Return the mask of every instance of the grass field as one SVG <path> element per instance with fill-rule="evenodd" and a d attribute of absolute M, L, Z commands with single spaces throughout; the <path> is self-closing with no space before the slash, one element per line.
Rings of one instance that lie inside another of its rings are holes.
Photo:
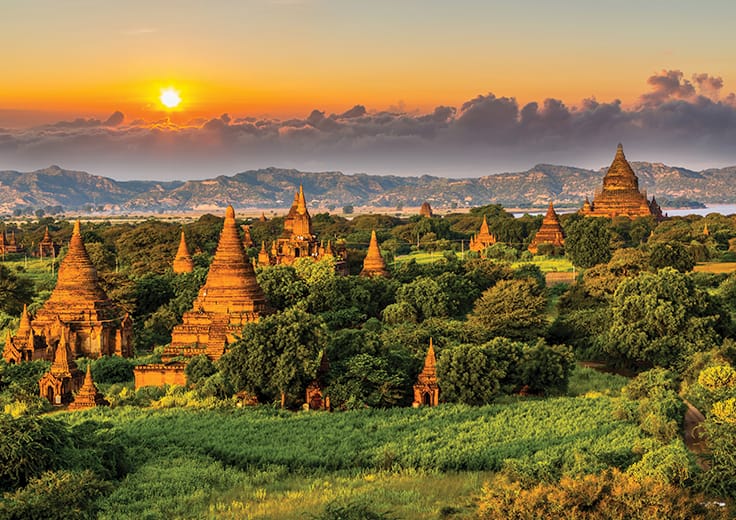
<path fill-rule="evenodd" d="M 536 256 L 530 261 L 513 263 L 511 267 L 515 268 L 525 264 L 532 263 L 539 266 L 542 272 L 559 272 L 570 273 L 574 272 L 574 268 L 571 262 L 565 258 L 554 258 L 543 256 Z M 402 255 L 395 258 L 395 263 L 402 263 L 413 259 L 419 264 L 425 264 L 434 262 L 440 260 L 444 257 L 442 252 L 417 252 L 406 255 Z M 462 259 L 463 253 L 456 253 L 457 257 Z"/>
<path fill-rule="evenodd" d="M 713 262 L 711 263 L 700 263 L 695 266 L 693 270 L 696 272 L 703 272 L 719 274 L 720 273 L 730 273 L 736 271 L 736 262 Z"/>

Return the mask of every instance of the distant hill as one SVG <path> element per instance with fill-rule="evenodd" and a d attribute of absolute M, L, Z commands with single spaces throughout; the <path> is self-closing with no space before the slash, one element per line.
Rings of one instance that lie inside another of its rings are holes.
<path fill-rule="evenodd" d="M 347 175 L 340 172 L 304 172 L 292 169 L 266 168 L 203 180 L 163 182 L 153 181 L 119 181 L 78 171 L 65 170 L 57 166 L 31 172 L 0 171 L 0 213 L 11 213 L 17 208 L 34 209 L 59 205 L 65 210 L 80 210 L 94 205 L 112 211 L 156 211 L 216 210 L 230 203 L 237 208 L 286 207 L 290 204 L 296 187 L 302 182 L 311 206 L 376 206 L 381 207 L 418 206 L 425 200 L 437 207 L 456 205 L 460 207 L 497 203 L 510 207 L 540 207 L 553 200 L 558 206 L 576 206 L 600 188 L 605 168 L 596 171 L 566 166 L 539 164 L 525 172 L 505 173 L 477 178 L 455 179 L 428 176 L 414 177 L 384 176 L 363 174 Z M 658 163 L 632 162 L 642 187 L 661 201 L 698 201 L 704 203 L 736 203 L 736 166 L 699 172 Z"/>

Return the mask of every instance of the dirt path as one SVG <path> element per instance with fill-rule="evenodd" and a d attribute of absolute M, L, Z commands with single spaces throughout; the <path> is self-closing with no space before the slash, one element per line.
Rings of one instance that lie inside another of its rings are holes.
<path fill-rule="evenodd" d="M 695 428 L 705 420 L 703 414 L 690 403 L 684 399 L 687 409 L 684 417 L 683 430 L 684 441 L 689 450 L 695 454 L 698 463 L 704 470 L 708 470 L 708 463 L 701 455 L 707 452 L 707 448 L 704 436 L 701 430 Z"/>

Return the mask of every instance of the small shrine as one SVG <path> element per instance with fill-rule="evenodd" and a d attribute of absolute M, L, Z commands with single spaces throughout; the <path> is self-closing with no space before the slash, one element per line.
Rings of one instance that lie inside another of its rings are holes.
<path fill-rule="evenodd" d="M 72 402 L 69 406 L 70 410 L 88 409 L 100 406 L 105 406 L 109 405 L 97 388 L 93 381 L 91 373 L 91 363 L 88 363 L 84 381 L 82 386 L 76 394 Z"/>
<path fill-rule="evenodd" d="M 320 360 L 320 365 L 318 369 L 317 374 L 314 380 L 310 382 L 306 389 L 305 401 L 308 408 L 312 410 L 330 410 L 330 402 L 329 397 L 323 394 L 326 381 L 326 377 L 329 371 L 330 367 L 326 352 L 322 352 Z"/>
<path fill-rule="evenodd" d="M 360 276 L 366 276 L 370 277 L 377 276 L 387 277 L 389 274 L 384 260 L 381 254 L 378 244 L 375 230 L 372 230 L 370 241 L 367 253 L 363 263 L 363 267 L 360 273 Z"/>
<path fill-rule="evenodd" d="M 46 398 L 52 404 L 56 406 L 69 403 L 72 399 L 73 393 L 77 392 L 82 386 L 84 381 L 84 376 L 77 366 L 71 355 L 68 343 L 68 332 L 62 333 L 58 344 L 55 348 L 53 362 L 49 371 L 41 377 L 39 382 L 40 396 Z"/>
<path fill-rule="evenodd" d="M 417 383 L 413 386 L 414 394 L 414 401 L 412 406 L 416 407 L 423 406 L 437 406 L 439 403 L 439 389 L 436 368 L 436 359 L 431 337 L 429 347 L 426 355 L 423 369 L 418 376 Z"/>
<path fill-rule="evenodd" d="M 433 213 L 430 203 L 426 201 L 424 202 L 423 202 L 420 208 L 419 215 L 423 217 L 431 218 L 434 216 Z"/>
<path fill-rule="evenodd" d="M 41 258 L 55 258 L 58 252 L 58 248 L 51 238 L 49 231 L 48 226 L 46 226 L 43 238 L 38 245 L 38 256 Z"/>
<path fill-rule="evenodd" d="M 564 232 L 561 226 L 558 216 L 555 211 L 551 201 L 541 226 L 530 243 L 527 250 L 536 255 L 540 244 L 549 244 L 558 248 L 564 246 Z"/>
<path fill-rule="evenodd" d="M 181 234 L 180 241 L 176 255 L 173 264 L 173 270 L 175 274 L 188 273 L 193 271 L 194 266 L 192 258 L 189 252 L 185 237 L 184 231 L 182 229 Z"/>
<path fill-rule="evenodd" d="M 249 225 L 242 225 L 241 227 L 243 231 L 243 241 L 242 239 L 243 246 L 246 250 L 250 248 L 254 247 L 255 244 L 252 238 Z"/>
<path fill-rule="evenodd" d="M 481 252 L 490 246 L 494 245 L 496 242 L 496 237 L 490 233 L 486 217 L 484 214 L 482 223 L 479 232 L 470 239 L 469 249 L 472 251 Z"/>
<path fill-rule="evenodd" d="M 18 244 L 15 233 L 15 230 L 11 230 L 9 235 L 5 229 L 0 235 L 0 255 L 20 253 L 23 251 L 22 247 Z"/>

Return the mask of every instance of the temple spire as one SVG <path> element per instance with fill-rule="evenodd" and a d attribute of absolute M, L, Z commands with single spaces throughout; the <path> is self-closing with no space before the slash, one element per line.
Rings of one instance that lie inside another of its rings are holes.
<path fill-rule="evenodd" d="M 367 253 L 363 263 L 363 268 L 360 274 L 362 276 L 388 276 L 388 272 L 386 269 L 386 265 L 379 248 L 375 230 L 372 230 L 370 241 Z"/>
<path fill-rule="evenodd" d="M 30 329 L 30 319 L 26 304 L 24 304 L 21 316 L 19 325 L 18 332 L 24 332 Z"/>
<path fill-rule="evenodd" d="M 182 229 L 181 234 L 180 241 L 177 253 L 173 263 L 173 269 L 176 274 L 193 272 L 193 261 L 188 249 L 184 232 Z"/>

